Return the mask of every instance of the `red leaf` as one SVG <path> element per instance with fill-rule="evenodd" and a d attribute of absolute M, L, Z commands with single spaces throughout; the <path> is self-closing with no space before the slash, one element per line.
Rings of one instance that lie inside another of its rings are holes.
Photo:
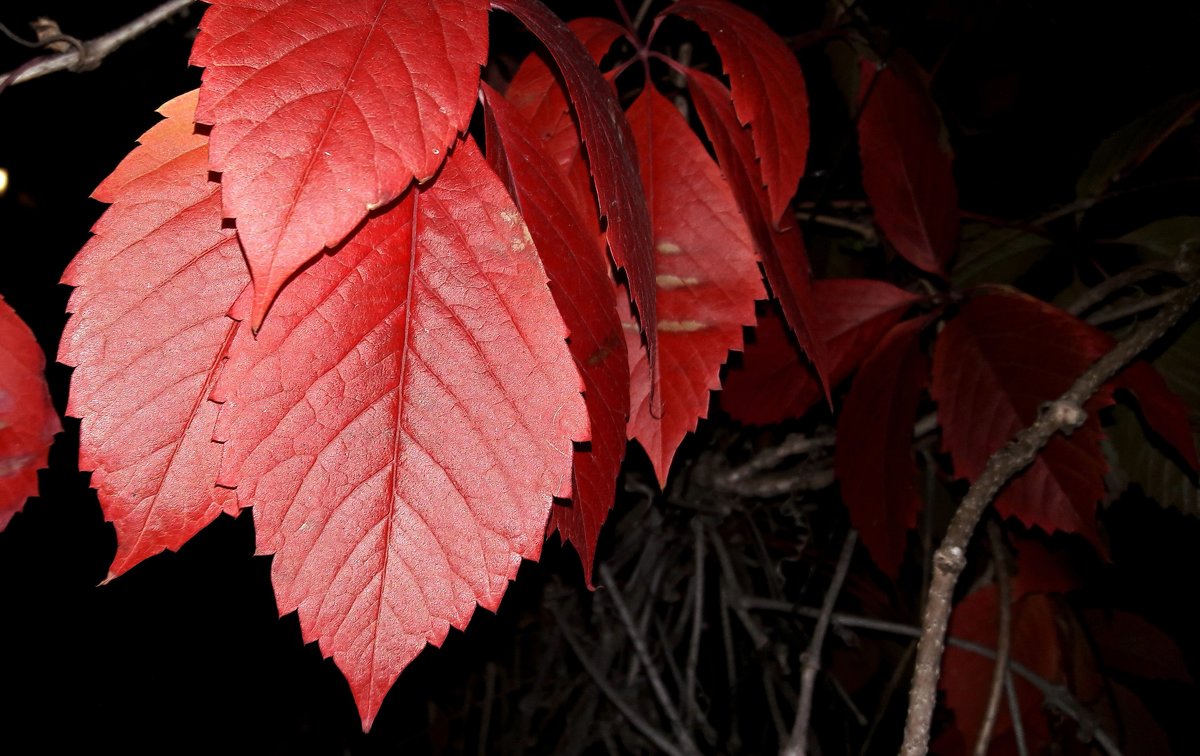
<path fill-rule="evenodd" d="M 1141 677 L 1193 684 L 1186 659 L 1174 640 L 1164 632 L 1136 614 L 1119 610 L 1094 608 L 1082 611 L 1082 618 L 1088 630 L 1088 636 L 1104 665 L 1110 669 Z"/>
<path fill-rule="evenodd" d="M 778 225 L 779 215 L 771 215 L 767 194 L 762 188 L 750 135 L 737 119 L 728 89 L 718 79 L 689 68 L 689 90 L 698 115 L 716 154 L 719 163 L 751 231 L 755 247 L 764 268 L 773 293 L 780 302 L 786 320 L 811 361 L 827 392 L 831 388 L 830 361 L 823 341 L 818 334 L 817 318 L 812 303 L 810 272 L 802 236 L 794 221 Z"/>
<path fill-rule="evenodd" d="M 350 682 L 365 728 L 369 728 L 388 689 L 404 667 L 429 643 L 439 646 L 451 626 L 465 627 L 477 604 L 494 611 L 522 559 L 539 556 L 553 496 L 569 496 L 572 441 L 588 438 L 580 381 L 563 338 L 567 335 L 520 214 L 471 141 L 460 142 L 435 182 L 407 194 L 396 204 L 372 217 L 334 254 L 323 257 L 288 285 L 256 340 L 240 331 L 215 396 L 224 400 L 216 435 L 226 443 L 218 484 L 234 487 L 241 506 L 253 506 L 259 552 L 273 554 L 272 577 L 280 612 L 298 611 L 303 635 L 333 657 Z"/>
<path fill-rule="evenodd" d="M 14 514 L 21 510 L 27 498 L 38 493 L 37 470 L 47 466 L 49 449 L 55 435 L 63 429 L 53 407 L 44 376 L 45 357 L 32 332 L 7 303 L 0 296 L 0 530 L 4 529 Z"/>
<path fill-rule="evenodd" d="M 943 142 L 941 120 L 921 72 L 900 55 L 891 65 L 881 68 L 866 60 L 861 62 L 859 133 L 864 188 L 875 213 L 876 222 L 899 254 L 914 265 L 928 272 L 940 275 L 956 248 L 959 235 L 959 215 L 950 148 Z"/>
<path fill-rule="evenodd" d="M 584 392 L 592 433 L 590 449 L 574 452 L 574 477 L 571 506 L 555 505 L 549 522 L 579 553 L 589 587 L 592 583 L 592 570 L 597 539 L 615 499 L 617 479 L 626 444 L 626 422 L 629 412 L 629 372 L 622 324 L 613 305 L 606 253 L 579 209 L 571 200 L 571 191 L 559 169 L 542 150 L 538 138 L 507 101 L 484 84 L 488 161 L 506 181 L 531 234 L 550 281 L 550 290 L 570 332 L 569 347 L 584 382 Z"/>
<path fill-rule="evenodd" d="M 1040 404 L 1058 397 L 1116 342 L 1111 336 L 1052 306 L 1014 292 L 988 294 L 969 301 L 942 332 L 935 349 L 932 390 L 944 432 L 943 443 L 961 476 L 974 481 L 990 455 L 1036 418 Z M 1113 403 L 1111 386 L 1102 390 L 1088 404 L 1089 419 L 1069 437 L 1054 436 L 1027 470 L 1017 476 L 997 497 L 996 506 L 1001 513 L 1050 531 L 1079 532 L 1094 540 L 1095 505 L 1104 494 L 1102 477 L 1108 468 L 1098 443 L 1102 437 L 1097 411 Z M 1148 365 L 1137 363 L 1116 376 L 1112 384 L 1133 391 L 1148 423 L 1195 465 L 1186 406 Z"/>
<path fill-rule="evenodd" d="M 1011 658 L 1052 683 L 1063 681 L 1064 652 L 1057 630 L 1055 601 L 1045 594 L 1032 594 L 1013 602 Z M 956 728 L 967 743 L 973 743 L 979 731 L 986 707 L 995 661 L 955 646 L 947 646 L 939 686 L 945 693 L 945 704 L 954 712 Z M 997 643 L 998 611 L 998 591 L 993 583 L 965 597 L 955 608 L 948 633 L 953 637 L 995 649 Z M 1043 696 L 1032 684 L 1014 674 L 1014 686 L 1030 752 L 1041 753 L 1051 743 L 1051 731 L 1043 707 Z M 1000 741 L 1012 732 L 1012 721 L 1008 707 L 1002 700 L 993 730 L 994 741 Z"/>
<path fill-rule="evenodd" d="M 711 391 L 720 389 L 719 372 L 730 350 L 742 349 L 742 327 L 754 323 L 754 300 L 765 297 L 749 234 L 730 190 L 719 169 L 678 110 L 652 87 L 646 88 L 628 111 L 641 163 L 641 171 L 653 223 L 657 267 L 658 333 L 661 349 L 663 413 L 653 413 L 649 401 L 649 384 L 634 382 L 629 432 L 647 451 L 662 484 L 676 450 L 687 433 L 695 429 L 698 419 L 706 417 Z"/>
<path fill-rule="evenodd" d="M 255 283 L 252 325 L 256 330 L 281 287 L 305 262 L 344 239 L 371 210 L 393 200 L 415 180 L 423 182 L 435 174 L 474 110 L 480 67 L 486 58 L 488 41 L 486 0 L 344 0 L 333 9 L 318 0 L 207 0 L 213 4 L 203 17 L 190 62 L 206 68 L 196 120 L 212 125 L 210 167 L 221 174 L 224 214 L 235 219 Z"/>
<path fill-rule="evenodd" d="M 567 174 L 570 186 L 576 195 L 585 218 L 599 231 L 599 218 L 589 170 L 583 155 L 582 144 L 566 91 L 562 87 L 556 74 L 538 54 L 530 54 L 521 64 L 508 86 L 505 96 L 538 137 L 544 153 Z M 626 30 L 605 18 L 581 18 L 569 23 L 568 27 L 580 40 L 594 62 L 599 63 L 615 41 L 626 34 Z"/>
<path fill-rule="evenodd" d="M 760 183 L 765 184 L 768 195 L 769 218 L 774 224 L 784 216 L 804 172 L 809 144 L 808 100 L 803 74 L 795 56 L 783 41 L 756 15 L 724 0 L 685 0 L 672 5 L 663 11 L 692 20 L 710 35 L 722 59 L 724 69 L 731 82 L 732 98 L 740 124 L 749 126 L 753 137 L 754 152 L 759 162 Z"/>
<path fill-rule="evenodd" d="M 803 360 L 772 309 L 757 321 L 754 341 L 747 343 L 742 366 L 729 371 L 720 396 L 722 407 L 739 421 L 752 424 L 768 424 L 805 414 L 823 395 L 822 387 Z M 919 297 L 883 281 L 864 279 L 827 279 L 814 281 L 812 291 L 814 309 L 818 314 L 819 329 L 832 363 L 829 380 L 835 386 L 849 376 Z"/>
<path fill-rule="evenodd" d="M 968 301 L 940 334 L 934 353 L 932 391 L 943 432 L 943 448 L 951 455 L 957 474 L 972 481 L 982 472 L 989 457 L 1035 419 L 1042 403 L 1058 398 L 1104 349 L 1104 335 L 1073 317 L 1037 300 L 1013 293 L 985 295 Z M 1088 420 L 1069 437 L 1055 435 L 1027 469 L 1015 477 L 1001 492 L 994 503 L 1001 515 L 1018 517 L 1026 526 L 1038 526 L 1047 531 L 1079 532 L 1095 541 L 1094 508 L 1104 493 L 1103 477 L 1107 467 L 1099 445 L 1102 436 L 1096 411 L 1111 401 L 1111 391 L 1088 402 Z"/>
<path fill-rule="evenodd" d="M 582 42 L 539 0 L 492 0 L 492 5 L 515 16 L 542 41 L 558 66 L 574 106 L 582 141 L 587 146 L 591 170 L 601 213 L 608 221 L 606 235 L 614 259 L 626 272 L 646 343 L 652 380 L 651 398 L 657 408 L 662 403 L 659 394 L 658 339 L 651 223 L 645 197 L 637 173 L 634 139 L 613 88 L 602 76 Z"/>
<path fill-rule="evenodd" d="M 922 392 L 928 387 L 929 363 L 919 341 L 920 333 L 935 317 L 928 314 L 893 327 L 861 366 L 848 394 L 838 423 L 835 471 L 851 520 L 876 564 L 891 577 L 897 577 L 904 556 L 908 531 L 914 527 L 923 502 L 915 482 L 917 471 L 912 449 L 913 427 Z"/>
<path fill-rule="evenodd" d="M 250 280 L 233 230 L 221 229 L 220 185 L 208 180 L 207 138 L 192 133 L 196 91 L 167 102 L 159 111 L 167 118 L 142 135 L 141 142 L 92 195 L 112 205 L 93 227 L 94 235 L 64 273 L 63 283 L 75 286 L 68 309 L 73 312 L 61 342 L 59 360 L 74 367 L 68 414 L 81 418 L 80 468 L 90 470 L 105 516 L 117 529 L 117 552 L 109 573 L 112 578 L 163 549 L 176 549 L 223 511 L 213 491 L 221 447 L 211 441 L 218 406 L 207 398 L 237 324 L 225 315 Z"/>

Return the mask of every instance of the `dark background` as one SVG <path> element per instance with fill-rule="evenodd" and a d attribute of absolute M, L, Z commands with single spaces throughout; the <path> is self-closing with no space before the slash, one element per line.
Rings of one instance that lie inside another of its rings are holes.
<path fill-rule="evenodd" d="M 276 616 L 266 558 L 254 558 L 251 518 L 222 518 L 181 550 L 151 559 L 111 584 L 98 588 L 115 548 L 114 536 L 76 463 L 78 422 L 68 418 L 41 476 L 42 491 L 0 536 L 0 752 L 44 752 L 73 745 L 134 751 L 383 752 L 425 752 L 442 740 L 428 725 L 431 707 L 456 707 L 465 685 L 537 605 L 545 574 L 562 574 L 582 585 L 575 556 L 549 544 L 543 565 L 527 565 L 497 617 L 481 611 L 466 634 L 453 632 L 443 651 L 426 651 L 401 678 L 385 703 L 371 736 L 363 736 L 348 688 L 337 669 L 301 640 L 296 618 Z M 1071 200 L 1074 179 L 1102 138 L 1153 105 L 1200 86 L 1195 40 L 1200 30 L 1200 6 L 1194 3 L 982 2 L 864 3 L 873 21 L 893 31 L 890 42 L 911 51 L 927 67 L 938 66 L 935 88 L 956 147 L 962 206 L 985 214 L 1016 217 Z M 157 105 L 199 84 L 199 71 L 186 65 L 199 7 L 120 49 L 93 72 L 56 74 L 0 92 L 0 164 L 11 178 L 0 204 L 0 294 L 29 322 L 52 360 L 63 327 L 68 290 L 56 282 L 103 208 L 87 196 L 155 121 Z M 1124 503 L 1112 514 L 1122 526 L 1113 556 L 1129 555 L 1126 571 L 1111 586 L 1114 603 L 1135 604 L 1178 635 L 1192 629 L 1177 604 L 1191 594 L 1176 582 L 1195 579 L 1196 524 L 1169 512 Z M 41 14 L 56 19 L 66 33 L 88 40 L 155 6 L 153 2 L 93 3 L 11 0 L 0 7 L 0 22 L 28 37 L 26 22 Z M 840 181 L 844 118 L 823 118 L 814 104 L 817 128 L 811 163 L 816 180 Z M 820 5 L 807 3 L 802 15 L 788 1 L 746 4 L 768 13 L 775 28 L 791 35 L 820 23 Z M 514 56 L 530 43 L 503 19 L 494 28 L 493 49 Z M 820 98 L 827 66 L 818 46 L 801 51 L 815 99 Z M 1195 130 L 1168 145 L 1156 160 L 1197 162 Z M 64 413 L 70 370 L 51 361 L 48 374 L 56 407 Z M 0 72 L 21 64 L 30 53 L 0 38 Z M 551 3 L 568 18 L 591 11 L 611 15 L 609 3 Z M 1168 215 L 1174 194 L 1153 197 L 1157 217 Z M 1184 651 L 1196 662 L 1195 642 Z"/>

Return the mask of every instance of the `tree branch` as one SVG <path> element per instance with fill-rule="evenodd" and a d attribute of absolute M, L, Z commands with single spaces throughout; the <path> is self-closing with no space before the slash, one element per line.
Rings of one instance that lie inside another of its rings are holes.
<path fill-rule="evenodd" d="M 836 601 L 848 571 L 857 538 L 857 531 L 851 530 L 844 541 L 831 584 L 825 596 L 822 609 L 809 646 L 802 658 L 803 668 L 799 701 L 790 739 L 781 754 L 785 756 L 803 756 L 807 753 L 808 729 L 811 713 L 816 676 L 819 671 L 823 645 Z"/>
<path fill-rule="evenodd" d="M 72 41 L 73 50 L 32 60 L 0 77 L 0 91 L 11 85 L 24 82 L 62 70 L 85 71 L 97 67 L 105 57 L 126 43 L 173 16 L 186 10 L 195 0 L 170 0 L 118 29 L 86 42 Z"/>
<path fill-rule="evenodd" d="M 991 456 L 985 469 L 972 485 L 953 517 L 946 535 L 934 556 L 934 574 L 927 596 L 910 697 L 910 704 L 901 753 L 905 756 L 920 756 L 927 752 L 933 714 L 936 704 L 937 686 L 955 585 L 966 564 L 965 553 L 972 535 L 984 511 L 1005 484 L 1033 461 L 1040 449 L 1059 431 L 1070 432 L 1081 425 L 1087 417 L 1082 405 L 1105 383 L 1156 340 L 1187 312 L 1200 294 L 1200 280 L 1177 291 L 1156 316 L 1138 328 L 1086 371 L 1066 393 L 1045 408 L 1034 423 L 1023 430 L 1006 446 Z"/>

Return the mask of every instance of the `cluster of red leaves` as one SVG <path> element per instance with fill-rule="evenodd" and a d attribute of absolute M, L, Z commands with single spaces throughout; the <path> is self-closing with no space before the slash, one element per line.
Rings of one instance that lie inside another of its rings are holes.
<path fill-rule="evenodd" d="M 596 540 L 611 504 L 627 438 L 640 441 L 664 481 L 679 443 L 706 413 L 723 364 L 754 320 L 754 302 L 767 296 L 758 263 L 821 376 L 830 372 L 816 322 L 802 237 L 787 212 L 805 167 L 808 139 L 804 79 L 792 52 L 759 18 L 724 0 L 688 0 L 665 9 L 711 35 L 731 84 L 679 64 L 716 158 L 673 103 L 650 83 L 626 110 L 597 64 L 620 38 L 649 50 L 631 31 L 603 19 L 582 19 L 570 29 L 536 0 L 344 1 L 335 15 L 313 0 L 211 0 L 190 59 L 204 70 L 202 87 L 165 104 L 159 122 L 93 195 L 110 206 L 62 280 L 75 288 L 58 359 L 75 368 L 68 413 L 81 419 L 81 460 L 118 535 L 110 580 L 160 551 L 178 548 L 220 514 L 252 509 L 259 553 L 269 555 L 279 612 L 297 611 L 305 639 L 317 642 L 346 674 L 367 728 L 396 676 L 424 648 L 467 624 L 477 605 L 494 610 L 522 559 L 534 559 L 555 529 L 579 550 L 589 581 Z M 544 43 L 549 57 L 530 56 L 503 95 L 481 84 L 490 8 L 512 13 Z M 486 157 L 466 130 L 480 101 L 485 123 Z M 41 437 L 22 429 L 21 441 L 46 444 L 58 426 L 44 420 Z M 25 465 L 20 498 L 29 492 L 33 466 Z M 24 360 L 29 375 L 40 375 L 40 362 Z M 629 287 L 613 278 L 609 253 Z"/>
<path fill-rule="evenodd" d="M 590 583 L 596 540 L 611 505 L 627 439 L 639 440 L 663 482 L 679 444 L 705 415 L 722 367 L 766 296 L 760 266 L 785 319 L 762 318 L 742 368 L 730 373 L 722 406 L 744 422 L 767 422 L 801 414 L 853 375 L 838 421 L 836 471 L 853 522 L 876 563 L 897 574 L 920 506 L 911 439 L 918 413 L 931 397 L 956 476 L 973 480 L 993 453 L 1112 344 L 1111 338 L 1069 314 L 1005 288 L 978 289 L 952 305 L 875 280 L 811 281 L 802 235 L 789 211 L 809 150 L 804 78 L 792 52 L 759 18 L 725 0 L 681 0 L 661 13 L 690 21 L 711 37 L 729 82 L 662 56 L 625 28 L 601 19 L 579 19 L 568 28 L 536 0 L 490 0 L 534 32 L 550 56 L 528 58 L 502 94 L 479 82 L 486 56 L 489 4 L 483 0 L 343 0 L 335 17 L 315 0 L 210 0 L 191 59 L 205 70 L 201 89 L 178 97 L 93 196 L 110 205 L 63 280 L 75 287 L 59 359 L 75 368 L 68 412 L 81 419 L 81 457 L 119 541 L 110 578 L 165 549 L 177 549 L 222 512 L 253 511 L 259 553 L 273 555 L 272 578 L 280 613 L 298 611 L 302 630 L 347 676 L 366 728 L 398 674 L 422 649 L 467 624 L 477 605 L 495 610 L 522 559 L 537 559 L 546 536 L 557 531 L 577 548 Z M 960 233 L 951 157 L 924 76 L 900 57 L 887 67 L 862 61 L 858 124 L 865 191 L 891 249 L 933 280 L 944 279 Z M 998 510 L 1027 524 L 1097 538 L 1093 517 L 1105 470 L 1095 410 L 1114 402 L 1111 388 L 1092 400 L 1088 422 L 1069 439 L 1059 437 L 997 500 Z M 6 396 L 45 398 L 39 355 L 20 344 L 14 370 L 0 374 L 0 525 L 29 493 L 58 421 L 51 412 L 11 415 Z M 624 109 L 598 63 L 620 39 L 672 66 L 681 77 L 709 147 L 653 81 Z M 1182 404 L 1144 364 L 1126 371 L 1113 385 L 1136 395 L 1146 421 L 1194 467 L 1198 464 Z M 487 157 L 465 131 L 481 100 Z M 13 328 L 11 312 L 0 308 L 0 329 Z M 610 252 L 628 287 L 613 280 Z"/>

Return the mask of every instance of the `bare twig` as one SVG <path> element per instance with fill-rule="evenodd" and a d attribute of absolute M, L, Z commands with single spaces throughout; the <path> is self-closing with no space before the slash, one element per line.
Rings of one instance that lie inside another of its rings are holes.
<path fill-rule="evenodd" d="M 618 615 L 627 632 L 655 696 L 671 724 L 683 753 L 698 753 L 697 747 L 692 739 L 666 689 L 650 654 L 644 637 L 635 622 L 623 598 L 610 569 L 606 564 L 601 566 L 600 573 L 607 592 L 617 609 Z"/>
<path fill-rule="evenodd" d="M 985 509 L 1008 481 L 1032 462 L 1041 448 L 1057 433 L 1077 429 L 1087 417 L 1083 405 L 1101 386 L 1158 338 L 1187 312 L 1200 294 L 1200 280 L 1177 291 L 1156 316 L 1141 326 L 1088 369 L 1064 394 L 1045 408 L 1034 423 L 1018 433 L 1010 443 L 991 456 L 983 472 L 971 486 L 952 519 L 946 535 L 934 556 L 934 573 L 926 601 L 910 699 L 909 711 L 901 753 L 905 756 L 919 756 L 927 752 L 937 693 L 937 686 L 955 585 L 966 564 L 966 548 Z"/>
<path fill-rule="evenodd" d="M 1080 724 L 1080 730 L 1090 733 L 1100 747 L 1110 756 L 1122 756 L 1112 736 L 1098 726 L 1089 710 L 1081 703 L 1063 686 L 1047 680 L 1019 662 L 1010 661 L 1009 667 L 1012 673 L 1029 683 L 1041 693 L 1047 706 L 1065 715 Z M 923 630 L 913 625 L 835 612 L 830 617 L 834 625 L 846 629 L 858 629 L 917 639 L 922 638 Z M 767 599 L 747 598 L 741 603 L 748 609 L 784 612 L 813 619 L 820 619 L 822 609 L 795 605 L 788 602 Z M 945 639 L 946 644 L 992 660 L 997 658 L 996 650 L 980 644 L 948 635 Z"/>
<path fill-rule="evenodd" d="M 850 231 L 862 238 L 865 243 L 872 246 L 878 244 L 879 240 L 878 235 L 873 225 L 855 220 L 833 215 L 807 212 L 797 212 L 795 215 L 798 220 Z"/>
<path fill-rule="evenodd" d="M 1103 302 L 1117 292 L 1153 276 L 1164 273 L 1187 274 L 1187 269 L 1190 264 L 1184 257 L 1174 259 L 1154 261 L 1133 267 L 1106 278 L 1098 284 L 1085 292 L 1065 309 L 1074 316 L 1081 316 Z"/>
<path fill-rule="evenodd" d="M 684 706 L 684 720 L 687 725 L 691 725 L 697 712 L 696 690 L 701 634 L 703 621 L 706 543 L 702 525 L 698 519 L 692 518 L 691 525 L 693 540 L 694 572 L 692 578 L 693 590 L 691 628 L 685 677 Z"/>
<path fill-rule="evenodd" d="M 993 560 L 993 565 L 999 596 L 998 601 L 999 621 L 997 643 L 997 656 L 989 695 L 974 750 L 975 756 L 987 756 L 999 710 L 999 706 L 1009 674 L 1008 668 L 1011 645 L 1011 584 L 1008 573 L 1008 562 L 1000 529 L 995 520 L 990 520 L 987 529 Z"/>
<path fill-rule="evenodd" d="M 1103 325 L 1134 316 L 1159 307 L 1171 300 L 1175 292 L 1169 292 L 1155 296 L 1145 297 L 1121 306 L 1099 311 L 1086 320 L 1091 324 L 1097 326 Z"/>
<path fill-rule="evenodd" d="M 170 0 L 123 26 L 92 40 L 80 43 L 69 51 L 31 61 L 0 77 L 0 92 L 8 86 L 24 82 L 62 70 L 84 71 L 94 68 L 108 55 L 126 43 L 178 13 L 185 11 L 195 0 Z"/>
<path fill-rule="evenodd" d="M 1014 737 L 1016 744 L 1018 756 L 1028 756 L 1028 748 L 1024 731 L 1024 725 L 1020 713 L 1020 708 L 1011 668 L 1006 675 L 1005 680 L 1006 696 L 1013 728 Z"/>
<path fill-rule="evenodd" d="M 808 729 L 811 713 L 816 677 L 819 670 L 823 645 L 835 604 L 848 571 L 857 538 L 857 531 L 851 530 L 844 541 L 832 581 L 824 599 L 822 610 L 809 645 L 802 658 L 803 668 L 799 701 L 790 739 L 781 752 L 784 756 L 803 756 L 807 753 Z"/>
<path fill-rule="evenodd" d="M 584 651 L 581 644 L 562 617 L 552 609 L 555 619 L 564 638 L 587 673 L 601 691 L 639 733 L 665 754 L 672 756 L 685 756 L 668 737 L 659 731 L 642 717 L 633 706 L 617 693 L 604 674 Z"/>

